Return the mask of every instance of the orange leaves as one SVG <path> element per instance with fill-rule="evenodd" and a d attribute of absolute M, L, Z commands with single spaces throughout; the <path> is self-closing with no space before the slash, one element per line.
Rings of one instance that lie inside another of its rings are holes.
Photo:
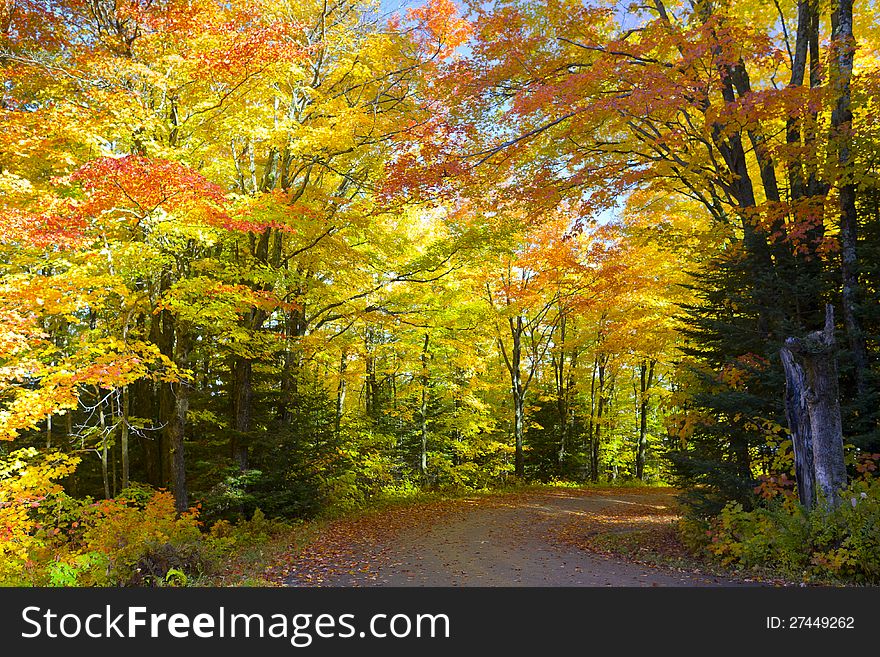
<path fill-rule="evenodd" d="M 166 8 L 150 13 L 145 22 L 155 33 L 151 38 L 151 43 L 171 44 L 175 41 L 180 57 L 193 67 L 193 73 L 197 79 L 229 82 L 241 78 L 242 74 L 279 63 L 294 63 L 302 60 L 310 51 L 306 45 L 308 25 L 285 16 L 275 8 L 260 2 L 242 2 L 220 3 L 210 0 L 171 0 Z"/>
<path fill-rule="evenodd" d="M 109 212 L 112 219 L 122 218 L 136 225 L 159 211 L 180 216 L 194 215 L 211 225 L 221 226 L 230 220 L 224 209 L 225 199 L 224 190 L 195 171 L 177 162 L 132 155 L 118 158 L 101 158 L 91 161 L 73 174 L 72 179 L 82 184 L 88 196 L 78 209 L 81 215 L 96 218 Z"/>
<path fill-rule="evenodd" d="M 255 68 L 281 62 L 297 62 L 303 60 L 309 51 L 298 44 L 306 27 L 299 23 L 276 22 L 265 25 L 260 25 L 244 30 L 240 29 L 241 23 L 233 21 L 219 27 L 218 35 L 221 45 L 199 55 L 199 70 L 205 75 L 210 73 L 230 75 L 236 74 L 243 68 Z"/>
<path fill-rule="evenodd" d="M 147 378 L 165 381 L 175 381 L 180 379 L 182 375 L 178 369 L 154 344 L 138 341 L 128 342 L 111 337 L 87 342 L 72 356 L 47 377 L 47 382 L 53 385 L 91 385 L 106 389 L 120 388 L 137 380 Z"/>
<path fill-rule="evenodd" d="M 791 503 L 797 500 L 797 495 L 795 489 L 795 482 L 788 478 L 787 474 L 783 473 L 776 475 L 762 475 L 758 476 L 758 485 L 754 487 L 754 492 L 764 499 L 771 500 L 781 495 Z"/>
<path fill-rule="evenodd" d="M 75 248 L 83 243 L 85 223 L 79 218 L 62 218 L 48 212 L 34 213 L 12 208 L 4 210 L 0 230 L 0 244 L 13 245 L 22 249 L 64 249 Z"/>
<path fill-rule="evenodd" d="M 738 357 L 723 367 L 718 377 L 719 382 L 735 390 L 746 390 L 747 386 L 757 373 L 765 370 L 768 366 L 767 360 L 758 355 L 749 353 Z"/>
<path fill-rule="evenodd" d="M 417 24 L 417 28 L 421 33 L 421 43 L 427 52 L 435 51 L 444 56 L 448 56 L 468 39 L 472 30 L 470 23 L 458 15 L 458 8 L 454 0 L 428 0 L 425 4 L 407 10 L 406 17 Z"/>
<path fill-rule="evenodd" d="M 12 307 L 27 308 L 36 316 L 69 315 L 86 307 L 99 308 L 108 293 L 122 291 L 117 281 L 112 277 L 100 276 L 86 272 L 75 271 L 55 276 L 39 276 L 10 280 L 0 288 L 0 307 Z"/>

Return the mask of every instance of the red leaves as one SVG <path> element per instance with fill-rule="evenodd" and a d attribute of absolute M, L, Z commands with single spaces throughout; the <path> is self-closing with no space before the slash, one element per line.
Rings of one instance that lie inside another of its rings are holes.
<path fill-rule="evenodd" d="M 75 217 L 60 217 L 49 212 L 33 213 L 15 209 L 4 209 L 0 226 L 0 244 L 13 244 L 22 249 L 60 249 L 75 248 L 83 242 L 85 222 Z"/>
<path fill-rule="evenodd" d="M 83 166 L 72 176 L 73 180 L 81 182 L 85 190 L 89 192 L 90 200 L 96 207 L 103 203 L 109 206 L 126 201 L 149 213 L 172 199 L 178 203 L 196 200 L 211 200 L 222 203 L 223 197 L 222 188 L 208 181 L 198 173 L 179 163 L 132 155 L 118 158 L 105 157 L 94 160 Z"/>
<path fill-rule="evenodd" d="M 81 183 L 87 194 L 86 201 L 77 208 L 80 214 L 96 218 L 105 213 L 111 213 L 114 220 L 121 217 L 137 224 L 159 211 L 180 216 L 195 215 L 209 225 L 225 226 L 230 220 L 224 209 L 225 201 L 224 190 L 197 172 L 177 162 L 132 155 L 119 158 L 104 157 L 91 161 L 73 174 L 72 179 Z"/>
<path fill-rule="evenodd" d="M 795 482 L 789 479 L 785 472 L 777 475 L 762 475 L 758 477 L 759 484 L 754 488 L 754 492 L 764 499 L 770 500 L 780 495 L 790 500 L 796 499 Z"/>
<path fill-rule="evenodd" d="M 880 463 L 880 453 L 867 453 L 859 455 L 857 463 L 855 467 L 856 471 L 867 478 L 871 472 L 874 472 L 878 470 L 878 463 Z"/>
<path fill-rule="evenodd" d="M 468 21 L 458 16 L 458 8 L 454 0 L 428 0 L 425 4 L 415 8 L 408 9 L 406 15 L 407 19 L 416 22 L 420 35 L 418 39 L 429 55 L 434 51 L 444 56 L 450 55 L 454 49 L 465 43 L 472 32 L 472 26 Z"/>

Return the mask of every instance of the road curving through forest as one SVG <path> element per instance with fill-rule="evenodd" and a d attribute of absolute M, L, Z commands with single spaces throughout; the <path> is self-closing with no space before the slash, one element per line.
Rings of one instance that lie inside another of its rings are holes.
<path fill-rule="evenodd" d="M 579 539 L 597 531 L 627 533 L 670 524 L 675 517 L 673 491 L 666 489 L 565 489 L 561 488 L 403 507 L 328 524 L 285 570 L 285 583 L 291 586 L 736 586 L 748 583 L 690 571 L 659 568 L 607 556 L 579 547 Z"/>

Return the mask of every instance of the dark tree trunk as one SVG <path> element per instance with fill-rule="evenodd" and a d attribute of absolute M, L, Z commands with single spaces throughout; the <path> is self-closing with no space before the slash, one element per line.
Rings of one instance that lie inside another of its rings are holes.
<path fill-rule="evenodd" d="M 569 364 L 569 372 L 566 387 L 566 411 L 567 419 L 565 424 L 566 432 L 566 445 L 570 446 L 574 445 L 576 425 L 577 421 L 575 409 L 574 398 L 576 383 L 575 373 L 577 368 L 578 352 L 577 347 L 571 352 Z"/>
<path fill-rule="evenodd" d="M 427 475 L 427 448 L 428 426 L 428 403 L 429 371 L 428 367 L 429 355 L 429 334 L 425 332 L 424 339 L 423 348 L 421 356 L 421 383 L 420 418 L 420 459 L 419 463 L 420 473 L 424 479 Z"/>
<path fill-rule="evenodd" d="M 367 342 L 367 348 L 365 360 L 365 387 L 364 391 L 365 411 L 367 417 L 375 420 L 378 416 L 376 394 L 377 396 L 377 382 L 375 370 L 375 358 L 372 352 L 372 348 L 368 335 Z"/>
<path fill-rule="evenodd" d="M 837 154 L 837 164 L 840 170 L 838 182 L 839 192 L 842 299 L 842 311 L 854 367 L 857 390 L 860 397 L 864 398 L 868 391 L 868 359 L 865 337 L 861 327 L 858 309 L 861 299 L 858 280 L 856 186 L 853 177 L 851 83 L 855 45 L 853 33 L 853 0 L 837 0 L 832 16 L 831 55 L 831 84 L 836 96 L 831 118 L 831 138 Z"/>
<path fill-rule="evenodd" d="M 289 426 L 293 419 L 293 411 L 292 407 L 298 395 L 298 380 L 301 363 L 300 338 L 305 335 L 306 327 L 305 312 L 303 308 L 297 308 L 286 313 L 285 326 L 285 332 L 286 346 L 283 357 L 279 406 L 277 415 L 282 426 Z M 298 291 L 297 298 L 302 295 Z"/>
<path fill-rule="evenodd" d="M 644 359 L 640 366 L 640 386 L 639 409 L 640 420 L 638 444 L 636 463 L 636 477 L 641 480 L 644 479 L 644 473 L 646 461 L 647 449 L 647 417 L 649 406 L 648 392 L 653 384 L 653 380 L 656 362 L 655 360 L 648 361 Z"/>
<path fill-rule="evenodd" d="M 104 495 L 105 499 L 110 499 L 111 495 L 108 474 L 108 447 L 109 439 L 105 411 L 105 404 L 102 398 L 103 390 L 97 389 L 96 394 L 98 399 L 99 423 L 102 438 L 100 455 L 102 476 Z"/>
<path fill-rule="evenodd" d="M 595 446 L 596 408 L 596 381 L 598 369 L 598 355 L 594 360 L 591 376 L 590 395 L 590 412 L 588 432 L 589 443 L 588 444 L 590 460 L 590 479 L 593 483 L 598 481 L 598 473 L 597 460 L 598 452 Z"/>
<path fill-rule="evenodd" d="M 248 469 L 248 447 L 247 442 L 252 426 L 252 408 L 253 402 L 252 379 L 252 360 L 247 358 L 237 358 L 233 365 L 233 428 L 231 440 L 231 455 L 241 473 Z"/>
<path fill-rule="evenodd" d="M 173 424 L 176 411 L 176 396 L 173 383 L 164 381 L 159 384 L 158 406 L 159 416 L 158 425 L 164 428 L 156 433 L 158 457 L 157 479 L 159 487 L 168 487 L 172 485 L 171 479 L 172 467 L 172 450 L 169 442 L 170 428 Z M 174 318 L 168 310 L 162 309 L 158 316 L 158 333 L 155 341 L 161 353 L 173 361 L 175 360 L 175 335 Z M 160 293 L 169 289 L 171 285 L 171 271 L 165 270 L 161 276 Z"/>
<path fill-rule="evenodd" d="M 570 367 L 566 368 L 566 339 L 568 320 L 566 313 L 560 313 L 558 333 L 559 351 L 558 355 L 552 355 L 556 392 L 556 409 L 558 420 L 558 428 L 559 448 L 557 456 L 557 463 L 561 475 L 570 443 L 571 403 L 571 397 L 574 386 L 574 370 L 576 358 L 576 351 L 572 351 L 569 362 Z"/>
<path fill-rule="evenodd" d="M 184 433 L 189 404 L 189 392 L 188 385 L 185 381 L 171 382 L 162 381 L 159 385 L 159 415 L 160 425 L 164 428 L 158 433 L 160 460 L 160 485 L 170 487 L 174 495 L 176 508 L 180 513 L 188 509 L 188 494 L 186 482 L 184 447 Z M 163 309 L 159 314 L 158 324 L 154 326 L 155 341 L 161 353 L 173 361 L 181 371 L 188 368 L 191 349 L 191 337 L 187 328 L 180 325 L 168 310 Z M 161 273 L 160 292 L 170 289 L 172 281 L 172 274 L 168 269 Z"/>
<path fill-rule="evenodd" d="M 189 406 L 189 384 L 182 380 L 174 384 L 174 413 L 167 428 L 168 442 L 171 454 L 171 470 L 170 475 L 176 510 L 181 513 L 188 509 L 188 493 L 185 468 L 184 440 L 186 423 Z M 188 330 L 178 325 L 176 336 L 176 344 L 175 353 L 177 365 L 183 369 L 188 367 L 191 348 L 191 340 Z"/>
<path fill-rule="evenodd" d="M 149 421 L 151 426 L 160 426 L 160 420 L 156 398 L 157 384 L 145 379 L 132 381 L 128 387 L 130 391 L 130 400 L 129 411 L 131 417 L 142 418 Z M 161 486 L 159 467 L 160 458 L 159 449 L 160 443 L 158 431 L 146 430 L 136 432 L 136 437 L 141 453 L 145 470 L 146 480 L 151 486 Z M 156 334 L 151 333 L 151 340 L 157 340 Z"/>
<path fill-rule="evenodd" d="M 593 435 L 593 439 L 591 442 L 591 478 L 593 482 L 599 482 L 599 473 L 600 451 L 602 435 L 602 430 L 607 399 L 606 392 L 606 374 L 607 356 L 601 354 L 597 359 L 597 410 L 595 416 Z"/>
<path fill-rule="evenodd" d="M 846 484 L 846 471 L 844 459 L 842 427 L 838 393 L 838 380 L 833 308 L 830 304 L 826 308 L 826 320 L 824 330 L 814 332 L 801 339 L 788 337 L 784 347 L 795 356 L 797 363 L 803 370 L 803 384 L 800 403 L 790 405 L 794 408 L 806 406 L 812 438 L 814 475 L 817 491 L 826 505 L 835 506 L 839 503 L 839 492 Z M 796 423 L 792 431 L 798 430 Z"/>
<path fill-rule="evenodd" d="M 121 427 L 121 468 L 122 488 L 125 489 L 129 487 L 130 470 L 129 447 L 130 425 L 130 399 L 129 386 L 127 385 L 122 388 L 120 405 Z"/>
<path fill-rule="evenodd" d="M 813 458 L 812 431 L 806 399 L 806 385 L 804 371 L 789 348 L 784 346 L 780 353 L 785 373 L 786 382 L 785 399 L 785 412 L 792 440 L 795 464 L 795 471 L 798 495 L 801 504 L 808 509 L 812 508 L 815 498 L 815 480 Z"/>

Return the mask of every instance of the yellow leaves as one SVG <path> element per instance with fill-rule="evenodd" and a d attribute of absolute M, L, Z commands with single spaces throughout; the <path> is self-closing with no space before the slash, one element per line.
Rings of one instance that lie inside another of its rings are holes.
<path fill-rule="evenodd" d="M 97 275 L 83 269 L 74 268 L 69 271 L 55 276 L 26 276 L 6 277 L 3 285 L 0 285 L 0 307 L 13 307 L 20 304 L 43 316 L 54 315 L 69 315 L 87 307 L 96 309 L 101 308 L 108 294 L 113 293 L 123 294 L 124 290 L 116 276 Z"/>
<path fill-rule="evenodd" d="M 49 496 L 60 492 L 62 488 L 57 480 L 70 475 L 79 463 L 80 458 L 56 452 L 39 453 L 34 447 L 15 451 L 0 460 L 0 581 L 6 583 L 9 577 L 21 576 L 20 569 L 33 551 L 43 543 L 37 536 L 38 523 L 33 513 Z"/>
<path fill-rule="evenodd" d="M 71 357 L 46 377 L 46 383 L 59 386 L 90 385 L 108 389 L 120 388 L 142 378 L 152 378 L 156 380 L 169 381 L 177 380 L 180 374 L 175 364 L 167 357 L 161 353 L 156 345 L 140 341 L 125 341 L 111 336 L 101 339 L 88 341 Z"/>
<path fill-rule="evenodd" d="M 0 172 L 0 192 L 6 197 L 7 201 L 13 198 L 23 196 L 33 191 L 33 186 L 29 180 L 25 178 L 7 171 Z"/>
<path fill-rule="evenodd" d="M 76 407 L 76 398 L 69 388 L 40 387 L 35 389 L 30 389 L 18 386 L 10 386 L 5 381 L 0 386 L 0 392 L 4 399 L 4 407 L 0 412 L 0 440 L 14 440 L 20 431 L 34 428 L 49 415 L 64 410 Z"/>

